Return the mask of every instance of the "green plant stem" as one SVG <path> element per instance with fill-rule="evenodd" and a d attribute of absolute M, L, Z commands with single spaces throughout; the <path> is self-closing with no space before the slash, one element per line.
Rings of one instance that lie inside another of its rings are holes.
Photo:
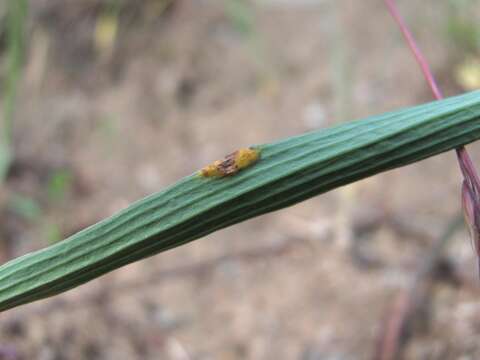
<path fill-rule="evenodd" d="M 459 96 L 344 124 L 324 130 L 309 133 L 273 143 L 255 146 L 261 153 L 261 159 L 254 165 L 230 177 L 218 178 L 203 178 L 196 173 L 159 192 L 137 202 L 117 214 L 86 229 L 57 244 L 13 260 L 0 267 L 0 311 L 63 292 L 129 263 L 184 244 L 218 230 L 253 217 L 286 207 L 341 186 L 387 170 L 403 166 L 480 139 L 480 90 Z"/>
<path fill-rule="evenodd" d="M 24 31 L 28 5 L 27 0 L 9 0 L 8 4 L 7 27 L 7 75 L 4 96 L 4 120 L 0 127 L 0 184 L 4 179 L 13 156 L 12 143 L 12 135 L 13 121 L 18 83 L 21 75 L 21 70 L 23 59 L 24 37 Z"/>

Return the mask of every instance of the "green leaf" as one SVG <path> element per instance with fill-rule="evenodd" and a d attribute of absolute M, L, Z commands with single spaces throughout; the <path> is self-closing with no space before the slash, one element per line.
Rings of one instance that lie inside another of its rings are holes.
<path fill-rule="evenodd" d="M 72 173 L 66 169 L 62 169 L 56 171 L 50 176 L 47 187 L 47 191 L 49 199 L 53 201 L 58 201 L 63 200 L 69 191 L 72 183 L 73 177 Z"/>
<path fill-rule="evenodd" d="M 249 34 L 253 31 L 254 27 L 254 14 L 252 10 L 250 5 L 244 0 L 225 0 L 225 8 L 227 16 L 229 17 L 235 29 L 239 32 L 245 35 Z"/>
<path fill-rule="evenodd" d="M 38 203 L 32 198 L 23 195 L 19 193 L 14 193 L 9 203 L 9 207 L 18 215 L 28 220 L 33 221 L 37 220 L 41 216 L 42 210 Z"/>
<path fill-rule="evenodd" d="M 256 147 L 261 153 L 261 159 L 253 165 L 229 177 L 217 178 L 203 178 L 196 173 L 159 192 L 137 202 L 117 214 L 86 229 L 57 244 L 13 260 L 0 267 L 0 311 L 63 292 L 127 264 L 192 241 L 215 231 L 253 217 L 286 207 L 341 186 L 384 171 L 412 163 L 471 142 L 480 139 L 480 91 L 459 96 L 340 125 L 329 129 L 309 133 Z"/>
<path fill-rule="evenodd" d="M 4 181 L 6 177 L 12 161 L 12 156 L 10 148 L 10 146 L 4 141 L 0 138 L 0 184 Z M 1 131 L 1 127 L 0 125 L 0 129 Z"/>

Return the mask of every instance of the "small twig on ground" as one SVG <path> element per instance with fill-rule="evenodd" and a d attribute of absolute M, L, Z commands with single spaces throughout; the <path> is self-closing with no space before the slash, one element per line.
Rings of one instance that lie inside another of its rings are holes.
<path fill-rule="evenodd" d="M 386 318 L 381 327 L 379 334 L 380 334 L 374 358 L 376 360 L 393 360 L 397 358 L 400 352 L 400 348 L 407 340 L 406 334 L 411 321 L 417 314 L 421 312 L 423 305 L 427 304 L 433 279 L 437 269 L 442 260 L 444 250 L 448 242 L 462 225 L 462 219 L 461 215 L 457 215 L 449 223 L 443 233 L 434 243 L 427 253 L 426 258 L 422 258 L 422 261 L 412 279 L 411 285 L 405 290 L 398 294 L 386 314 Z"/>

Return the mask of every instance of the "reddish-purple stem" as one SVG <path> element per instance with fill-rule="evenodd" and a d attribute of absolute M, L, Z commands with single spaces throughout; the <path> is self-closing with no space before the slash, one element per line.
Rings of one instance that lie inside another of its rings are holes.
<path fill-rule="evenodd" d="M 478 266 L 480 275 L 480 182 L 479 177 L 471 160 L 464 146 L 456 149 L 457 158 L 464 179 L 462 183 L 462 203 L 466 222 L 469 227 L 472 243 L 478 258 Z M 393 315 L 389 317 L 389 320 L 384 327 L 385 332 L 382 335 L 375 359 L 384 360 L 390 360 L 396 358 L 400 342 L 400 337 L 405 328 L 414 304 L 412 299 L 413 295 L 409 294 L 404 294 L 398 298 L 398 305 L 394 309 Z M 397 23 L 424 75 L 436 99 L 441 100 L 443 96 L 430 69 L 429 65 L 416 43 L 414 38 L 397 9 L 395 0 L 385 0 L 385 3 L 390 13 Z M 418 290 L 414 288 L 414 294 L 417 294 Z"/>
<path fill-rule="evenodd" d="M 462 189 L 462 197 L 466 219 L 472 233 L 474 244 L 477 251 L 478 261 L 480 270 L 480 248 L 479 244 L 480 238 L 480 178 L 470 157 L 464 146 L 462 146 L 456 149 L 457 159 L 464 179 Z M 400 14 L 396 6 L 395 0 L 385 0 L 385 3 L 391 15 L 397 23 L 424 75 L 433 93 L 435 98 L 439 100 L 443 98 L 442 93 L 439 88 L 428 63 L 418 46 L 412 34 Z"/>
<path fill-rule="evenodd" d="M 385 0 L 387 6 L 390 13 L 394 19 L 397 23 L 411 50 L 420 67 L 436 99 L 441 100 L 443 96 L 430 69 L 429 65 L 415 41 L 412 34 L 401 16 L 397 8 L 394 0 Z"/>

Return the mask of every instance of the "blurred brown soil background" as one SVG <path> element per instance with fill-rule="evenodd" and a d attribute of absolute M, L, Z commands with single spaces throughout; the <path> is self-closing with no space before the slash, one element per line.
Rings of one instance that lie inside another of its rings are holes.
<path fill-rule="evenodd" d="M 27 48 L 14 116 L 14 160 L 5 182 L 0 185 L 0 256 L 3 261 L 40 249 L 104 218 L 140 198 L 162 188 L 239 147 L 266 142 L 430 100 L 432 96 L 383 2 L 350 0 L 164 1 L 36 0 L 29 3 Z M 385 314 L 400 291 L 408 288 L 434 242 L 460 210 L 460 176 L 453 152 L 370 178 L 291 207 L 230 227 L 187 245 L 125 267 L 67 293 L 2 313 L 0 320 L 0 359 L 263 359 L 333 360 L 372 359 Z M 422 314 L 401 351 L 404 359 L 480 359 L 480 304 L 475 261 L 465 229 L 454 234 L 442 259 L 453 276 L 437 276 Z M 447 96 L 470 90 L 468 63 L 479 60 L 480 37 L 471 37 L 480 18 L 480 1 L 404 1 L 399 4 Z M 6 77 L 5 27 L 0 24 L 0 92 Z M 480 165 L 480 145 L 471 145 L 471 155 Z M 5 22 L 5 5 L 0 5 L 0 22 Z"/>

